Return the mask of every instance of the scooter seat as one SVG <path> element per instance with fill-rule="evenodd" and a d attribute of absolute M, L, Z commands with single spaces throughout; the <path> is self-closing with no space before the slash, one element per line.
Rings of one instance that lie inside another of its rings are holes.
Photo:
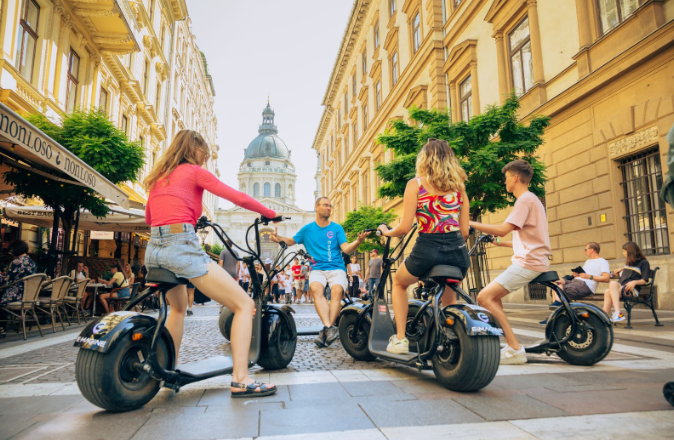
<path fill-rule="evenodd" d="M 439 265 L 434 267 L 429 271 L 419 278 L 423 280 L 435 278 L 451 279 L 452 280 L 461 281 L 464 277 L 462 271 L 457 267 L 446 265 Z"/>
<path fill-rule="evenodd" d="M 180 278 L 176 277 L 174 273 L 166 269 L 158 268 L 151 268 L 148 272 L 146 279 L 147 282 L 161 284 L 171 284 L 173 285 L 188 284 L 189 280 L 185 278 Z"/>
<path fill-rule="evenodd" d="M 559 280 L 559 277 L 556 271 L 549 271 L 544 273 L 543 273 L 531 281 L 531 283 L 538 283 L 553 282 Z"/>

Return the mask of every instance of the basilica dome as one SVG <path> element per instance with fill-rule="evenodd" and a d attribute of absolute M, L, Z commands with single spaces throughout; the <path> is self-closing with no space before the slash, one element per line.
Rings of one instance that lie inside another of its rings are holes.
<path fill-rule="evenodd" d="M 259 134 L 248 146 L 245 151 L 245 155 L 244 160 L 259 158 L 274 158 L 284 160 L 290 160 L 290 151 L 282 139 L 277 135 L 278 130 L 274 123 L 274 118 L 275 114 L 268 103 L 262 114 L 263 116 L 263 121 L 258 130 Z"/>

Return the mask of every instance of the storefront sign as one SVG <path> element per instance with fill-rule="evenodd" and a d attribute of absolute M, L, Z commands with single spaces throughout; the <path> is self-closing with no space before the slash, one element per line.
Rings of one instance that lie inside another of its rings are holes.
<path fill-rule="evenodd" d="M 628 136 L 620 140 L 608 144 L 609 153 L 609 157 L 613 158 L 630 154 L 634 151 L 650 145 L 650 144 L 657 143 L 658 139 L 658 131 L 656 126 L 635 133 L 634 135 Z"/>
<path fill-rule="evenodd" d="M 93 240 L 113 240 L 115 232 L 111 231 L 91 231 L 90 234 L 90 238 Z"/>

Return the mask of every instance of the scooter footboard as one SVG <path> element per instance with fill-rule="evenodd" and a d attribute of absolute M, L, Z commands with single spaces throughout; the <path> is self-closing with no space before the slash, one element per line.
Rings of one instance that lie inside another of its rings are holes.
<path fill-rule="evenodd" d="M 147 338 L 151 338 L 157 323 L 156 319 L 150 316 L 131 311 L 117 311 L 109 314 L 89 324 L 80 334 L 75 341 L 74 346 L 82 349 L 105 353 L 111 350 L 119 341 L 123 340 L 125 336 L 132 332 L 145 332 Z M 167 345 L 172 352 L 170 357 L 175 360 L 173 341 L 168 331 L 165 327 L 162 332 L 162 336 L 167 340 Z"/>
<path fill-rule="evenodd" d="M 503 336 L 503 331 L 498 322 L 488 310 L 480 306 L 471 304 L 457 304 L 445 307 L 442 312 L 447 318 L 452 317 L 464 326 L 467 335 L 472 336 Z"/>

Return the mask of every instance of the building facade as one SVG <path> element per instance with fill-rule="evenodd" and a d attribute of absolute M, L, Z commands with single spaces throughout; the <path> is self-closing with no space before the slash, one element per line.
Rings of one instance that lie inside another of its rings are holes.
<path fill-rule="evenodd" d="M 256 199 L 279 215 L 290 217 L 289 220 L 261 229 L 261 239 L 262 259 L 273 258 L 278 254 L 279 245 L 270 241 L 270 234 L 275 226 L 281 236 L 292 237 L 306 224 L 315 221 L 315 212 L 307 212 L 295 205 L 296 175 L 294 166 L 291 159 L 291 151 L 278 135 L 278 129 L 274 121 L 275 113 L 268 102 L 262 113 L 262 123 L 259 127 L 258 134 L 250 143 L 244 152 L 244 158 L 240 166 L 238 177 L 239 190 Z M 240 207 L 235 207 L 230 209 L 216 211 L 216 220 L 225 230 L 233 241 L 240 246 L 245 246 L 245 235 L 248 228 L 259 215 Z M 250 239 L 252 244 L 254 239 L 251 233 Z"/>
<path fill-rule="evenodd" d="M 323 101 L 325 108 L 314 142 L 321 168 L 316 187 L 333 200 L 339 221 L 361 202 L 401 212 L 401 200 L 378 200 L 376 190 L 380 183 L 373 167 L 391 160 L 391 153 L 376 143 L 376 135 L 384 131 L 390 119 L 407 118 L 408 107 L 449 109 L 453 120 L 467 120 L 490 105 L 502 103 L 511 92 L 520 97 L 520 116 L 524 124 L 531 115 L 546 115 L 552 118 L 538 153 L 548 167 L 545 199 L 553 253 L 551 267 L 563 273 L 584 259 L 583 247 L 587 241 L 598 241 L 613 267 L 622 266 L 621 245 L 629 240 L 639 243 L 653 265 L 661 268 L 657 278 L 659 307 L 674 309 L 674 271 L 669 226 L 674 220 L 674 211 L 659 198 L 668 147 L 665 137 L 674 120 L 674 0 L 559 0 L 555 2 L 528 0 L 356 0 Z M 510 253 L 504 248 L 489 249 L 490 265 L 495 275 L 509 265 Z M 505 220 L 508 211 L 483 216 L 484 223 L 499 223 Z M 509 296 L 512 301 L 531 301 L 525 290 Z"/>
<path fill-rule="evenodd" d="M 21 114 L 40 112 L 57 122 L 63 113 L 78 110 L 103 109 L 130 140 L 140 142 L 144 148 L 146 161 L 138 181 L 119 185 L 129 196 L 132 207 L 143 209 L 148 197 L 140 183 L 169 144 L 178 127 L 197 129 L 203 133 L 214 151 L 206 167 L 217 175 L 216 119 L 213 112 L 214 88 L 207 70 L 205 57 L 196 47 L 195 38 L 191 31 L 185 0 L 104 0 L 93 2 L 86 0 L 2 0 L 0 4 L 0 101 Z M 121 240 L 96 240 L 96 256 L 112 257 L 120 254 L 120 246 L 130 247 L 135 239 L 127 234 Z M 205 199 L 204 212 L 213 219 L 214 199 Z M 22 237 L 29 240 L 35 229 L 27 224 Z M 182 97 L 172 96 L 176 89 L 183 91 Z M 91 241 L 82 235 L 79 240 Z M 174 81 L 180 82 L 181 86 L 175 87 Z M 81 245 L 80 254 L 87 247 Z"/>

